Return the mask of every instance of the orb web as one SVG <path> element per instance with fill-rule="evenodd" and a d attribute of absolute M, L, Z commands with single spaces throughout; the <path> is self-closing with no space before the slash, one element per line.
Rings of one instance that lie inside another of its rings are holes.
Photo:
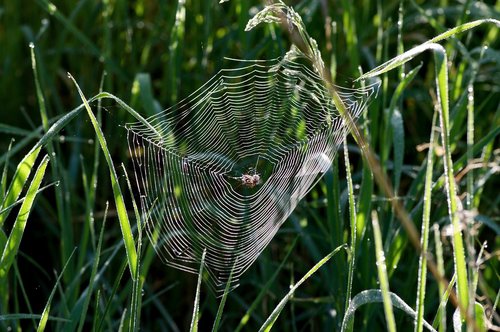
<path fill-rule="evenodd" d="M 237 286 L 240 277 L 263 251 L 295 207 L 330 166 L 343 136 L 347 129 L 319 76 L 304 63 L 286 58 L 282 59 L 245 62 L 237 69 L 223 69 L 187 98 L 174 106 L 141 122 L 127 124 L 129 149 L 146 225 L 147 233 L 161 259 L 168 265 L 197 274 L 203 251 L 206 250 L 205 266 L 210 284 L 216 292 L 221 292 L 229 281 L 232 288 Z M 378 85 L 372 85 L 361 89 L 336 88 L 353 118 L 358 118 L 370 97 L 376 92 Z"/>

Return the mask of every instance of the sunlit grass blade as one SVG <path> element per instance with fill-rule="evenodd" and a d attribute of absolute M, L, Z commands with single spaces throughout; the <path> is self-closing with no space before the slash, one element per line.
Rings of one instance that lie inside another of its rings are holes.
<path fill-rule="evenodd" d="M 10 234 L 6 240 L 6 235 L 2 235 L 1 241 L 3 245 L 0 249 L 2 253 L 0 257 L 0 306 L 4 312 L 8 312 L 7 310 L 9 294 L 8 289 L 8 273 L 17 256 L 20 244 L 24 233 L 28 218 L 32 210 L 33 204 L 44 176 L 49 160 L 49 156 L 45 155 L 37 169 L 32 181 L 31 182 L 13 225 Z M 40 149 L 37 149 L 22 160 L 16 171 L 17 177 L 15 175 L 13 182 L 17 178 L 24 183 L 31 170 Z M 22 186 L 12 185 L 8 192 L 20 191 L 16 194 L 12 194 L 5 202 L 15 199 L 19 196 Z M 10 210 L 8 210 L 0 216 L 4 216 L 8 214 Z M 24 160 L 29 160 L 29 165 L 25 164 Z"/>
<path fill-rule="evenodd" d="M 394 315 L 392 308 L 393 306 L 390 295 L 386 264 L 385 263 L 385 257 L 381 233 L 377 215 L 374 210 L 372 213 L 372 221 L 375 245 L 376 262 L 378 273 L 378 278 L 380 286 L 383 302 L 386 321 L 388 331 L 392 332 L 396 332 L 396 327 Z"/>
<path fill-rule="evenodd" d="M 288 250 L 285 256 L 278 267 L 275 270 L 272 276 L 271 276 L 263 287 L 261 287 L 260 291 L 255 299 L 249 307 L 241 319 L 235 331 L 237 332 L 243 329 L 248 322 L 253 312 L 261 302 L 264 296 L 269 290 L 272 284 L 284 266 L 296 245 L 298 241 L 299 237 L 297 236 L 290 245 Z"/>
<path fill-rule="evenodd" d="M 12 178 L 11 183 L 7 190 L 6 194 L 1 205 L 0 211 L 8 206 L 12 205 L 18 198 L 29 176 L 35 162 L 41 149 L 40 147 L 39 147 L 29 152 L 21 161 L 20 161 Z M 9 214 L 9 211 L 0 214 L 0 227 L 2 226 Z"/>
<path fill-rule="evenodd" d="M 384 298 L 381 290 L 376 289 L 372 289 L 363 291 L 356 295 L 352 300 L 347 312 L 343 319 L 341 332 L 352 331 L 352 329 L 349 329 L 350 324 L 352 326 L 354 319 L 354 315 L 357 309 L 361 306 L 365 304 L 374 303 L 384 303 Z M 403 311 L 414 320 L 416 320 L 417 313 L 405 302 L 397 295 L 391 292 L 389 292 L 390 299 L 393 306 Z M 436 331 L 431 325 L 424 320 L 423 323 L 426 328 L 430 331 Z"/>
<path fill-rule="evenodd" d="M 133 288 L 130 309 L 130 330 L 133 331 L 139 330 L 140 324 L 141 301 L 144 281 L 145 283 L 145 278 L 141 269 L 142 240 L 143 236 L 142 231 L 142 225 L 140 213 L 133 194 L 132 187 L 125 165 L 122 162 L 122 169 L 123 169 L 129 192 L 132 198 L 132 203 L 137 225 L 138 234 L 137 235 L 137 248 L 138 256 L 136 264 L 137 264 L 136 270 L 137 274 L 133 281 Z"/>
<path fill-rule="evenodd" d="M 352 286 L 354 274 L 356 253 L 356 235 L 357 231 L 356 206 L 354 195 L 353 183 L 352 178 L 351 171 L 351 167 L 350 163 L 346 136 L 344 134 L 343 146 L 344 144 L 344 161 L 345 165 L 347 186 L 348 194 L 349 210 L 350 230 L 350 244 L 348 252 L 348 259 L 349 263 L 347 284 L 346 291 L 345 312 L 347 312 L 351 299 Z"/>
<path fill-rule="evenodd" d="M 32 209 L 35 198 L 42 181 L 49 161 L 49 156 L 45 155 L 37 169 L 33 179 L 27 191 L 26 196 L 21 206 L 17 217 L 14 222 L 12 230 L 2 251 L 2 255 L 0 259 L 0 284 L 4 285 L 7 274 L 15 259 L 22 239 L 28 218 Z M 5 292 L 4 295 L 8 295 Z"/>
<path fill-rule="evenodd" d="M 199 272 L 198 277 L 196 292 L 193 307 L 193 311 L 192 318 L 190 326 L 190 332 L 197 332 L 198 330 L 198 324 L 200 316 L 199 308 L 200 300 L 201 283 L 203 278 L 203 270 L 205 262 L 206 250 L 205 248 L 204 250 L 201 259 Z"/>
<path fill-rule="evenodd" d="M 453 170 L 453 165 L 451 157 L 451 149 L 449 139 L 449 111 L 447 58 L 445 50 L 442 46 L 437 46 L 434 52 L 435 65 L 439 115 L 441 130 L 441 141 L 445 152 L 443 156 L 444 162 L 445 180 L 449 212 L 451 221 L 453 228 L 453 247 L 455 267 L 457 275 L 458 296 L 461 306 L 461 310 L 467 310 L 469 293 L 468 288 L 467 266 L 461 229 L 461 224 L 458 214 L 456 187 Z"/>
<path fill-rule="evenodd" d="M 331 252 L 317 263 L 294 285 L 290 287 L 290 290 L 275 308 L 266 320 L 259 330 L 260 331 L 270 331 L 286 304 L 290 299 L 293 295 L 298 287 L 303 283 L 334 256 L 337 253 L 342 249 L 346 247 L 343 245 L 338 247 Z"/>
<path fill-rule="evenodd" d="M 415 328 L 415 332 L 421 332 L 423 329 L 424 301 L 426 292 L 427 276 L 427 265 L 428 243 L 430 223 L 430 219 L 432 195 L 432 181 L 434 162 L 434 148 L 437 142 L 434 129 L 432 129 L 429 142 L 429 148 L 427 156 L 426 170 L 424 194 L 423 202 L 424 202 L 422 221 L 421 241 L 422 251 L 420 255 L 419 268 L 418 274 L 417 297 L 416 310 L 417 308 L 417 316 Z M 437 115 L 435 111 L 432 123 L 432 128 L 435 126 Z"/>
<path fill-rule="evenodd" d="M 53 288 L 50 294 L 41 317 L 39 324 L 37 328 L 37 332 L 42 332 L 45 330 L 47 322 L 48 321 L 52 303 L 52 300 L 58 287 L 62 277 L 65 271 L 68 266 L 70 261 L 74 254 L 76 250 L 76 247 L 71 254 L 68 260 L 65 264 L 59 275 Z"/>
<path fill-rule="evenodd" d="M 110 174 L 115 201 L 117 211 L 128 260 L 131 276 L 135 279 L 137 275 L 137 252 L 135 246 L 131 228 L 123 196 L 119 184 L 117 175 L 111 157 L 111 155 L 107 147 L 107 143 L 105 139 L 102 131 L 92 111 L 88 102 L 76 81 L 70 74 L 68 74 L 69 78 L 73 81 L 80 95 L 96 133 L 107 162 Z"/>

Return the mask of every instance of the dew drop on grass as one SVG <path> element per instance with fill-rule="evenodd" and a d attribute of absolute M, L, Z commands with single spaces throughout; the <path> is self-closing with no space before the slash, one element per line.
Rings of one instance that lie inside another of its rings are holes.
<path fill-rule="evenodd" d="M 333 318 L 335 318 L 337 315 L 337 311 L 335 309 L 331 309 L 330 311 L 329 309 L 329 315 Z"/>
<path fill-rule="evenodd" d="M 52 15 L 57 11 L 57 7 L 54 4 L 50 3 L 48 7 L 49 14 Z"/>

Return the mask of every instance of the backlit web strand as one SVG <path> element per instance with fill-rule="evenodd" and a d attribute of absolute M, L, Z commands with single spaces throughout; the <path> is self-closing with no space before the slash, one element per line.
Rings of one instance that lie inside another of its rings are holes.
<path fill-rule="evenodd" d="M 139 122 L 127 125 L 129 148 L 146 223 L 146 230 L 156 250 L 166 264 L 197 274 L 203 250 L 206 249 L 205 267 L 210 277 L 210 283 L 217 292 L 223 290 L 232 271 L 231 285 L 235 287 L 241 274 L 255 261 L 299 202 L 330 166 L 346 128 L 332 101 L 317 74 L 304 65 L 285 58 L 269 61 L 243 62 L 244 66 L 238 69 L 222 70 L 199 89 L 180 103 L 148 119 L 149 126 Z M 379 86 L 374 85 L 354 90 L 337 88 L 352 117 L 358 118 L 370 97 Z"/>

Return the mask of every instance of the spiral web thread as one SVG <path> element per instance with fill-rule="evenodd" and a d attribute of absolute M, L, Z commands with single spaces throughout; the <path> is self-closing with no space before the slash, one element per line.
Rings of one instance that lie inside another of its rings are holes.
<path fill-rule="evenodd" d="M 243 68 L 229 70 L 223 69 L 196 91 L 178 104 L 142 122 L 127 124 L 129 149 L 146 222 L 146 230 L 157 252 L 166 264 L 188 272 L 197 273 L 203 252 L 206 248 L 205 266 L 210 284 L 216 292 L 221 292 L 229 281 L 231 288 L 236 287 L 240 277 L 258 257 L 299 202 L 328 168 L 347 129 L 318 75 L 304 64 L 284 58 L 267 61 L 242 62 Z M 337 88 L 352 117 L 358 118 L 369 99 L 377 91 L 378 85 L 372 85 L 362 89 Z"/>

